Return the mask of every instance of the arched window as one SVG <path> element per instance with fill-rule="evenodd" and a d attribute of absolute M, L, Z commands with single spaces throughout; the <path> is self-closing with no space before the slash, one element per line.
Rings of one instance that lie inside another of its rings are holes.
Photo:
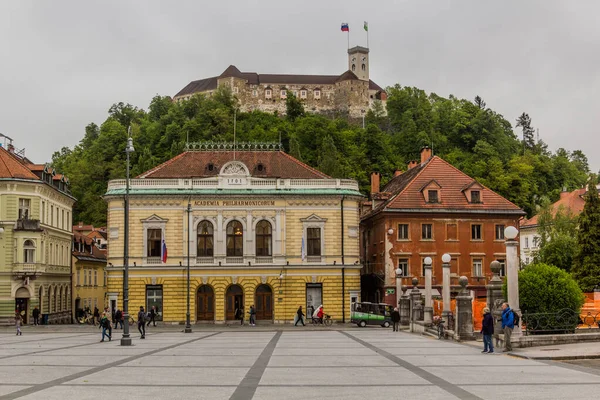
<path fill-rule="evenodd" d="M 354 72 L 356 68 L 355 64 L 352 64 L 352 71 Z"/>
<path fill-rule="evenodd" d="M 366 71 L 366 65 L 364 64 L 363 63 L 361 67 L 362 71 Z"/>
<path fill-rule="evenodd" d="M 232 257 L 239 256 L 243 256 L 243 228 L 242 224 L 238 221 L 235 220 L 230 222 L 227 226 L 226 235 L 227 233 L 227 256 Z"/>
<path fill-rule="evenodd" d="M 213 257 L 214 240 L 213 239 L 213 226 L 211 222 L 205 220 L 200 222 L 198 226 L 197 235 L 197 257 Z"/>
<path fill-rule="evenodd" d="M 31 240 L 26 240 L 24 243 L 24 263 L 34 263 L 35 261 L 35 246 L 33 241 Z"/>
<path fill-rule="evenodd" d="M 272 227 L 270 223 L 265 220 L 261 220 L 256 226 L 256 256 L 272 256 Z"/>

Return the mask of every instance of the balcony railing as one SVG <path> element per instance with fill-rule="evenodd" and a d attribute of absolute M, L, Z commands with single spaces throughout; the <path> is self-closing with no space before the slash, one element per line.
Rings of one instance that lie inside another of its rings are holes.
<path fill-rule="evenodd" d="M 40 224 L 40 220 L 34 219 L 18 219 L 16 223 L 16 225 L 15 230 L 32 231 L 40 231 L 41 229 Z"/>
<path fill-rule="evenodd" d="M 342 189 L 358 191 L 359 189 L 358 182 L 351 179 L 277 179 L 248 177 L 246 185 L 237 185 L 230 188 L 239 189 L 263 189 L 278 190 L 301 189 Z M 223 179 L 216 178 L 194 179 L 130 179 L 130 189 L 172 189 L 179 190 L 202 189 L 220 189 L 225 188 Z M 108 191 L 125 189 L 125 179 L 111 180 L 108 184 Z"/>
<path fill-rule="evenodd" d="M 46 266 L 42 264 L 30 263 L 14 263 L 12 270 L 13 274 L 32 275 L 37 275 L 46 271 Z"/>

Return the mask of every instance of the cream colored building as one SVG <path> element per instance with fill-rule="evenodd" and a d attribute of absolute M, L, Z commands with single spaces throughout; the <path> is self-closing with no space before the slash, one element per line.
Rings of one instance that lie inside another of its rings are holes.
<path fill-rule="evenodd" d="M 229 149 L 203 148 L 186 152 L 130 181 L 129 246 L 130 312 L 136 312 L 140 306 L 157 306 L 162 319 L 170 324 L 186 321 L 187 266 L 189 261 L 191 280 L 191 320 L 221 323 L 234 320 L 235 310 L 242 306 L 246 311 L 255 304 L 258 319 L 282 323 L 291 322 L 299 306 L 308 307 L 323 304 L 326 312 L 336 320 L 349 320 L 351 302 L 360 299 L 359 224 L 359 202 L 362 198 L 356 181 L 330 178 L 277 149 L 271 151 L 247 149 L 235 153 Z M 105 197 L 108 204 L 108 298 L 115 306 L 122 307 L 124 202 L 125 180 L 112 180 Z M 165 245 L 167 249 L 166 262 L 163 257 Z"/>
<path fill-rule="evenodd" d="M 72 278 L 73 297 L 72 302 L 73 318 L 81 317 L 84 310 L 88 309 L 93 312 L 95 306 L 101 311 L 109 305 L 106 296 L 106 259 L 105 250 L 100 249 L 95 240 L 91 238 L 78 233 L 74 233 L 73 241 L 72 254 L 73 271 Z"/>
<path fill-rule="evenodd" d="M 37 307 L 49 323 L 71 323 L 71 245 L 72 207 L 75 201 L 68 189 L 68 180 L 64 176 L 57 174 L 48 166 L 32 164 L 29 160 L 15 153 L 11 145 L 8 150 L 0 147 L 0 323 L 13 325 L 15 312 L 18 308 L 24 316 L 26 323 L 30 323 L 33 309 Z"/>

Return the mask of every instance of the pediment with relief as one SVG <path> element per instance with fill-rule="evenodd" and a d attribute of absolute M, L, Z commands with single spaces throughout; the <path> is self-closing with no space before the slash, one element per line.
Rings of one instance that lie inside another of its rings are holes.
<path fill-rule="evenodd" d="M 168 219 L 164 219 L 155 214 L 153 214 L 153 215 L 145 219 L 142 219 L 141 222 L 144 223 L 164 223 L 168 222 Z"/>
<path fill-rule="evenodd" d="M 250 176 L 249 171 L 245 164 L 239 161 L 232 161 L 225 164 L 220 171 L 220 175 L 239 176 Z"/>
<path fill-rule="evenodd" d="M 306 218 L 301 218 L 301 221 L 304 222 L 326 222 L 327 220 L 326 218 L 322 218 L 316 215 L 317 214 L 313 214 Z"/>

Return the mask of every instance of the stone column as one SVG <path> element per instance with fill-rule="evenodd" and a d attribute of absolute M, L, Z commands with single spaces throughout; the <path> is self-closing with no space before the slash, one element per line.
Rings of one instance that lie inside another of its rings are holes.
<path fill-rule="evenodd" d="M 408 293 L 408 286 L 402 286 L 402 295 L 399 302 L 400 310 L 399 308 L 400 316 L 400 324 L 404 326 L 408 326 L 410 322 L 410 299 Z"/>
<path fill-rule="evenodd" d="M 450 307 L 451 294 L 450 296 L 450 262 L 443 262 L 442 266 L 443 274 L 443 290 L 442 288 L 443 306 L 442 317 L 446 322 L 450 321 L 448 316 L 451 312 Z"/>
<path fill-rule="evenodd" d="M 472 298 L 466 288 L 468 283 L 468 278 L 462 275 L 459 279 L 459 283 L 461 286 L 461 291 L 456 298 L 456 308 L 455 331 L 455 338 L 458 340 L 474 340 L 473 327 L 472 302 Z"/>
<path fill-rule="evenodd" d="M 417 286 L 418 284 L 418 278 L 413 278 L 412 282 L 413 284 L 413 288 L 410 294 L 411 306 L 411 321 L 415 321 L 422 320 L 421 315 L 422 310 L 421 301 L 421 294 Z"/>
<path fill-rule="evenodd" d="M 501 324 L 501 316 L 502 312 L 501 305 L 504 300 L 504 297 L 502 291 L 502 280 L 499 276 L 499 273 L 501 266 L 498 261 L 494 261 L 490 264 L 490 268 L 493 274 L 492 278 L 486 287 L 487 291 L 487 305 L 494 319 L 494 335 L 497 339 L 497 335 L 502 333 Z"/>
<path fill-rule="evenodd" d="M 401 276 L 398 274 L 396 274 L 396 298 L 397 300 L 396 305 L 399 309 L 400 311 L 400 304 L 401 296 L 403 293 L 401 295 L 402 290 L 401 280 Z"/>
<path fill-rule="evenodd" d="M 507 290 L 508 302 L 511 309 L 520 316 L 521 316 L 519 301 L 519 287 L 518 282 L 519 260 L 517 250 L 518 243 L 516 240 L 507 238 L 505 242 L 506 248 L 506 258 L 507 280 Z M 515 326 L 512 335 L 514 337 L 522 336 L 522 331 L 519 323 L 519 326 Z"/>
<path fill-rule="evenodd" d="M 424 324 L 432 324 L 433 320 L 432 294 L 432 264 L 427 265 L 426 263 L 425 268 L 425 296 L 424 319 Z"/>

